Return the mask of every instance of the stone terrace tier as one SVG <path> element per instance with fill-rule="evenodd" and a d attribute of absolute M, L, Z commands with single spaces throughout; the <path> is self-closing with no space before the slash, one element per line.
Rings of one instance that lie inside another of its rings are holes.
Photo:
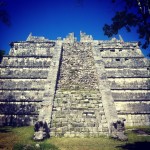
<path fill-rule="evenodd" d="M 57 46 L 56 42 L 46 41 L 42 40 L 36 40 L 30 36 L 27 41 L 21 42 L 11 42 L 11 49 L 9 55 L 3 57 L 2 63 L 0 65 L 0 115 L 2 119 L 0 121 L 0 125 L 26 125 L 33 124 L 33 122 L 37 120 L 40 109 L 43 101 L 49 97 L 49 94 L 46 89 L 50 83 L 50 79 L 48 77 L 51 66 L 51 62 L 53 65 L 53 57 L 57 50 Z"/>
<path fill-rule="evenodd" d="M 109 82 L 113 98 L 114 98 L 115 103 L 117 112 L 119 117 L 122 117 L 126 119 L 126 125 L 131 126 L 133 126 L 150 125 L 150 61 L 144 57 L 141 51 L 136 43 L 127 43 L 123 42 L 125 43 L 116 44 L 116 47 L 112 46 L 108 47 L 108 46 L 97 45 L 97 49 L 98 49 L 105 65 L 106 75 Z"/>

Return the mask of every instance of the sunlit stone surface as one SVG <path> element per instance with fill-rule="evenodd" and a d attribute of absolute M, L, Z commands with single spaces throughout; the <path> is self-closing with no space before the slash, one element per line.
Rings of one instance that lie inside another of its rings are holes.
<path fill-rule="evenodd" d="M 0 125 L 10 125 L 14 126 L 29 125 L 33 125 L 37 121 L 45 121 L 50 129 L 50 136 L 61 136 L 72 137 L 77 136 L 81 137 L 90 136 L 98 136 L 104 134 L 111 134 L 112 124 L 118 122 L 119 118 L 126 118 L 125 125 L 132 126 L 150 125 L 150 64 L 149 60 L 144 57 L 136 42 L 124 42 L 121 40 L 114 39 L 107 41 L 97 40 L 93 40 L 92 36 L 84 33 L 80 31 L 80 43 L 75 36 L 74 38 L 74 33 L 70 33 L 65 39 L 58 38 L 57 40 L 49 40 L 42 37 L 35 37 L 30 34 L 26 41 L 11 42 L 11 49 L 9 55 L 4 57 L 0 66 L 0 85 Z"/>

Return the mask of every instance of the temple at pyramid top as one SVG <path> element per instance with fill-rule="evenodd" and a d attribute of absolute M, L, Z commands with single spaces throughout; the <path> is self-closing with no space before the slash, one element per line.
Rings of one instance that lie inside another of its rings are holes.
<path fill-rule="evenodd" d="M 119 40 L 115 38 L 113 38 L 110 40 L 104 40 L 106 41 L 102 40 L 94 40 L 92 36 L 93 35 L 88 35 L 84 32 L 80 31 L 80 42 L 92 42 L 97 41 L 106 42 L 110 43 L 108 42 L 123 42 L 123 40 L 121 36 L 119 34 Z M 32 33 L 30 33 L 26 40 L 26 41 L 30 41 L 31 43 L 31 41 L 38 42 L 47 42 L 56 41 L 53 39 L 54 40 L 50 40 L 42 36 L 33 36 Z M 70 42 L 72 43 L 77 41 L 77 37 L 76 39 L 75 35 L 73 31 L 72 33 L 70 33 L 64 38 L 58 37 L 57 40 L 65 42 L 65 43 Z"/>

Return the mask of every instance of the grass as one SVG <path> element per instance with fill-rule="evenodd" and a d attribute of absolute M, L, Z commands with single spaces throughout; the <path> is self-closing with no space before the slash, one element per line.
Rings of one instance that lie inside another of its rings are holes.
<path fill-rule="evenodd" d="M 41 142 L 36 142 L 32 140 L 33 132 L 33 127 L 29 126 L 30 127 L 22 127 L 12 128 L 10 127 L 0 128 L 0 149 L 13 150 L 64 150 L 129 150 L 137 150 L 142 149 L 146 150 L 149 149 L 150 145 L 150 136 L 146 135 L 147 136 L 139 135 L 133 131 L 133 128 L 127 128 L 126 133 L 129 139 L 127 142 L 123 142 L 112 139 L 109 138 L 104 136 L 97 138 L 64 138 L 66 137 L 58 138 L 54 137 L 49 139 L 47 139 Z M 150 133 L 150 127 L 136 127 L 135 129 L 141 130 L 147 133 Z M 40 144 L 40 148 L 39 148 L 35 146 L 36 144 Z"/>

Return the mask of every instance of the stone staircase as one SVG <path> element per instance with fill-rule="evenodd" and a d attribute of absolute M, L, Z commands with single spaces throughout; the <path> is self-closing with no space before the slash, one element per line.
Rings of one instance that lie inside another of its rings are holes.
<path fill-rule="evenodd" d="M 101 95 L 99 92 L 95 91 L 82 91 L 78 90 L 74 91 L 69 90 L 65 91 L 61 90 L 57 90 L 56 96 L 54 102 L 53 112 L 52 117 L 51 132 L 51 136 L 69 136 L 67 137 L 82 136 L 97 136 L 108 133 L 107 121 L 106 120 L 104 111 L 101 99 Z"/>
<path fill-rule="evenodd" d="M 54 102 L 52 114 L 51 131 L 51 136 L 63 136 L 72 137 L 77 136 L 81 137 L 90 136 L 98 136 L 104 134 L 108 134 L 108 127 L 102 102 L 101 94 L 99 90 L 96 70 L 94 62 L 93 54 L 90 43 L 79 43 L 75 42 L 73 45 L 67 44 L 63 44 L 63 48 L 62 63 L 60 69 L 60 74 L 55 97 Z"/>

